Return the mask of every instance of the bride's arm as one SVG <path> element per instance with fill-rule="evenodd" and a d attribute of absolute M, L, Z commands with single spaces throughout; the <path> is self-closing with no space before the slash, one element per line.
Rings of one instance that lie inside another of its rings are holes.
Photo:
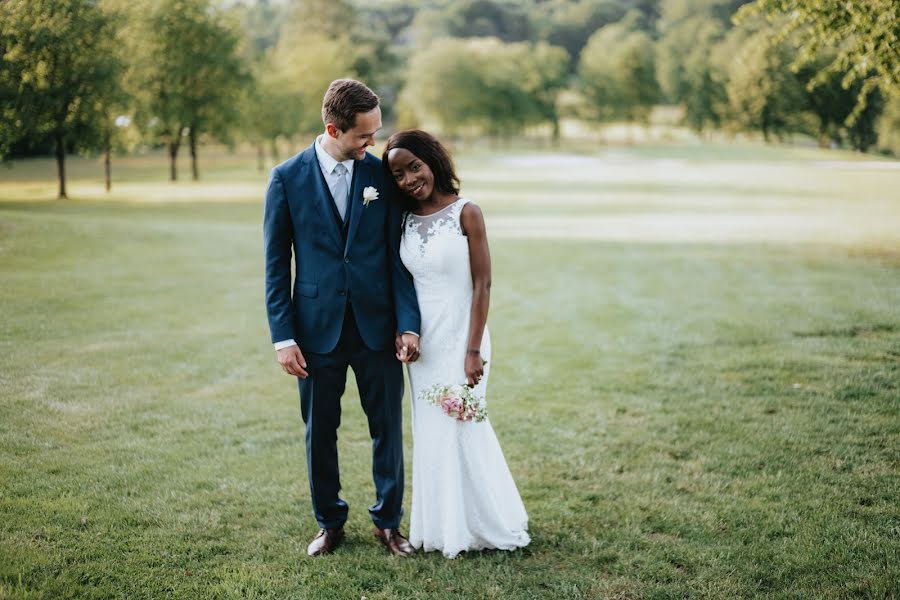
<path fill-rule="evenodd" d="M 460 219 L 463 231 L 467 237 L 468 243 L 473 290 L 468 343 L 465 364 L 466 381 L 471 385 L 476 385 L 483 375 L 484 365 L 480 352 L 482 339 L 488 314 L 491 283 L 491 263 L 484 219 L 480 209 L 476 204 L 468 203 L 463 207 Z"/>

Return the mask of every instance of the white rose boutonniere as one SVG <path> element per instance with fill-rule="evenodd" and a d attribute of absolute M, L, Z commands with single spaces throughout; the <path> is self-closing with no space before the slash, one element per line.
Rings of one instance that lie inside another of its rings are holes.
<path fill-rule="evenodd" d="M 370 202 L 379 198 L 379 192 L 375 187 L 371 186 L 366 186 L 363 191 L 363 202 L 364 206 L 368 206 Z"/>

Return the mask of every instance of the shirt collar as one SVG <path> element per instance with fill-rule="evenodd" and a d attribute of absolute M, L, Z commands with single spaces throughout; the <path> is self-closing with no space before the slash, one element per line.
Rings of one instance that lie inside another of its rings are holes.
<path fill-rule="evenodd" d="M 327 152 L 323 147 L 321 143 L 322 134 L 316 138 L 315 145 L 315 151 L 320 165 L 326 174 L 331 175 L 339 162 Z M 354 164 L 353 158 L 342 162 L 347 169 L 347 171 L 352 177 Z"/>

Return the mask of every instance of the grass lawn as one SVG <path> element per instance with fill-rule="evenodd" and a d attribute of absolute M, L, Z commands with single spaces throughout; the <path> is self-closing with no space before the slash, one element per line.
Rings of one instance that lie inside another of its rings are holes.
<path fill-rule="evenodd" d="M 351 507 L 347 543 L 333 556 L 307 560 L 304 549 L 316 530 L 310 509 L 296 384 L 280 372 L 268 342 L 263 297 L 260 217 L 265 176 L 255 173 L 253 156 L 201 155 L 202 182 L 167 184 L 165 160 L 157 155 L 117 160 L 113 195 L 103 194 L 99 162 L 70 160 L 70 201 L 55 202 L 52 161 L 28 161 L 0 171 L 0 598 L 745 598 L 895 598 L 900 589 L 900 169 L 851 154 L 753 146 L 612 148 L 585 155 L 468 149 L 457 157 L 465 194 L 483 205 L 491 237 L 494 278 L 490 323 L 494 346 L 490 396 L 492 421 L 531 518 L 532 545 L 522 551 L 472 553 L 448 562 L 435 552 L 400 561 L 387 556 L 372 538 L 366 508 L 373 498 L 367 430 L 354 385 L 348 385 L 339 442 L 344 492 Z M 407 411 L 405 428 L 408 472 L 412 451 Z"/>

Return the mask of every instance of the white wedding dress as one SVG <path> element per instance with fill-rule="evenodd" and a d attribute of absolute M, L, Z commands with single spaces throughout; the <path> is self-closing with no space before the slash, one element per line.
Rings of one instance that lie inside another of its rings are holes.
<path fill-rule="evenodd" d="M 460 199 L 432 215 L 420 216 L 409 213 L 405 216 L 400 253 L 402 261 L 413 277 L 421 315 L 420 359 L 408 365 L 412 400 L 413 459 L 410 540 L 413 545 L 426 551 L 439 550 L 448 558 L 454 558 L 459 552 L 492 548 L 506 550 L 526 546 L 530 540 L 527 530 L 527 514 L 489 420 L 461 422 L 445 414 L 440 407 L 425 402 L 418 397 L 434 385 L 463 384 L 466 380 L 464 368 L 473 291 L 467 238 L 461 233 L 460 216 L 467 199 Z M 481 348 L 482 357 L 487 361 L 482 380 L 472 391 L 484 398 L 489 378 L 491 348 L 489 332 L 485 327 Z"/>

